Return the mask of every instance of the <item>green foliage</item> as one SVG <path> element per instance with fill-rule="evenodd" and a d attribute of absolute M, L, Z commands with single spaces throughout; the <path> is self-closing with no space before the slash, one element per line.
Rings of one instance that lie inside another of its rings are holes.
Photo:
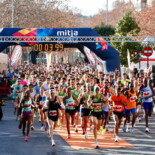
<path fill-rule="evenodd" d="M 124 36 L 129 35 L 135 36 L 140 32 L 140 28 L 136 22 L 135 18 L 132 17 L 132 12 L 127 12 L 129 13 L 126 13 L 124 17 L 119 21 L 116 28 L 116 32 L 119 34 Z"/>
<path fill-rule="evenodd" d="M 110 36 L 115 34 L 115 30 L 112 26 L 103 24 L 102 22 L 101 25 L 95 27 L 94 30 L 99 34 L 102 36 Z"/>
<path fill-rule="evenodd" d="M 111 43 L 114 48 L 120 52 L 120 58 L 121 64 L 127 66 L 127 51 L 131 52 L 130 53 L 131 61 L 135 62 L 138 60 L 134 59 L 133 54 L 135 51 L 140 52 L 142 51 L 143 47 L 141 43 L 139 42 L 135 42 L 130 38 L 129 37 L 123 38 L 121 36 L 133 36 L 138 35 L 139 31 L 140 33 L 140 27 L 139 29 L 138 25 L 133 17 L 131 12 L 128 12 L 118 23 L 116 28 L 116 32 L 117 32 L 114 37 L 114 38 L 111 39 Z M 118 40 L 121 42 L 117 42 Z M 115 38 L 116 36 L 117 38 L 117 39 Z M 120 35 L 120 38 L 117 37 L 119 37 Z M 115 42 L 113 42 L 114 40 Z"/>

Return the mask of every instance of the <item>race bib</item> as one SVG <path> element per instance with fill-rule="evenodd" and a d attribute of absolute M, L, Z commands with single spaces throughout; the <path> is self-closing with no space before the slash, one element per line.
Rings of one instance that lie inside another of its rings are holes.
<path fill-rule="evenodd" d="M 66 106 L 70 109 L 74 109 L 75 107 L 74 108 L 74 103 L 68 103 Z"/>
<path fill-rule="evenodd" d="M 49 110 L 49 115 L 52 116 L 57 116 L 57 111 L 55 110 L 51 110 L 50 112 Z"/>
<path fill-rule="evenodd" d="M 124 110 L 124 106 L 120 105 L 115 105 L 114 107 L 114 111 L 118 112 L 122 112 Z"/>
<path fill-rule="evenodd" d="M 130 102 L 135 102 L 137 98 L 137 96 L 134 96 L 130 97 Z"/>
<path fill-rule="evenodd" d="M 92 107 L 96 109 L 100 109 L 101 107 L 101 103 L 95 103 L 91 105 L 93 106 Z"/>
<path fill-rule="evenodd" d="M 143 92 L 143 96 L 146 97 L 150 96 L 150 92 Z"/>

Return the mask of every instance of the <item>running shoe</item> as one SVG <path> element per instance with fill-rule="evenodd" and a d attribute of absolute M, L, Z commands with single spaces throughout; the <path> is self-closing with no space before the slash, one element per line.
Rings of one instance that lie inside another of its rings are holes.
<path fill-rule="evenodd" d="M 105 134 L 106 133 L 106 129 L 103 129 L 102 132 L 102 134 Z"/>
<path fill-rule="evenodd" d="M 31 126 L 31 130 L 34 130 L 34 126 L 32 124 Z"/>
<path fill-rule="evenodd" d="M 68 133 L 67 139 L 70 139 L 71 137 L 70 133 L 69 135 Z"/>
<path fill-rule="evenodd" d="M 51 140 L 52 146 L 52 147 L 56 145 L 53 139 Z"/>
<path fill-rule="evenodd" d="M 115 142 L 118 142 L 119 138 L 117 135 L 115 138 Z"/>
<path fill-rule="evenodd" d="M 109 131 L 109 128 L 107 124 L 106 129 L 106 131 Z"/>
<path fill-rule="evenodd" d="M 43 126 L 42 125 L 41 130 L 45 130 L 45 127 Z"/>
<path fill-rule="evenodd" d="M 92 126 L 91 128 L 90 126 L 90 132 L 94 131 L 93 130 Z"/>
<path fill-rule="evenodd" d="M 99 149 L 99 146 L 97 144 L 96 149 Z"/>
<path fill-rule="evenodd" d="M 145 131 L 146 133 L 150 133 L 149 128 L 146 128 Z"/>
<path fill-rule="evenodd" d="M 85 139 L 88 139 L 88 135 L 86 131 L 85 134 Z"/>
<path fill-rule="evenodd" d="M 34 118 L 36 118 L 37 117 L 35 113 L 34 114 Z"/>
<path fill-rule="evenodd" d="M 28 141 L 28 136 L 25 136 L 24 140 L 27 141 Z"/>
<path fill-rule="evenodd" d="M 126 132 L 126 127 L 124 125 L 123 130 L 123 132 Z"/>
<path fill-rule="evenodd" d="M 95 142 L 96 144 L 96 149 L 99 149 L 99 146 L 97 138 Z"/>
<path fill-rule="evenodd" d="M 102 134 L 103 130 L 103 126 L 100 126 L 100 131 Z"/>
<path fill-rule="evenodd" d="M 131 134 L 134 134 L 134 128 L 131 128 L 130 131 Z"/>
<path fill-rule="evenodd" d="M 18 127 L 20 130 L 22 127 L 22 123 L 20 123 Z"/>

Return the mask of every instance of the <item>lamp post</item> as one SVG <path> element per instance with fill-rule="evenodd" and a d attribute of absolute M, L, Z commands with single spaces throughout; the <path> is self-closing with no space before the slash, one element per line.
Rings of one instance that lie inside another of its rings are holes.
<path fill-rule="evenodd" d="M 108 0 L 106 0 L 106 25 L 108 25 Z"/>
<path fill-rule="evenodd" d="M 12 10 L 12 18 L 11 27 L 14 27 L 14 0 L 12 0 L 12 6 L 11 4 Z"/>

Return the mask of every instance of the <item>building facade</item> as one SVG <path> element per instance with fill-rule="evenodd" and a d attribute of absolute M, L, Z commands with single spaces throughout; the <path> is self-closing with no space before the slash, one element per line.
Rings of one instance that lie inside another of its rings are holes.
<path fill-rule="evenodd" d="M 133 0 L 133 3 L 137 11 L 141 11 L 143 9 L 147 6 L 151 6 L 153 3 L 154 1 L 155 3 L 155 0 Z"/>

